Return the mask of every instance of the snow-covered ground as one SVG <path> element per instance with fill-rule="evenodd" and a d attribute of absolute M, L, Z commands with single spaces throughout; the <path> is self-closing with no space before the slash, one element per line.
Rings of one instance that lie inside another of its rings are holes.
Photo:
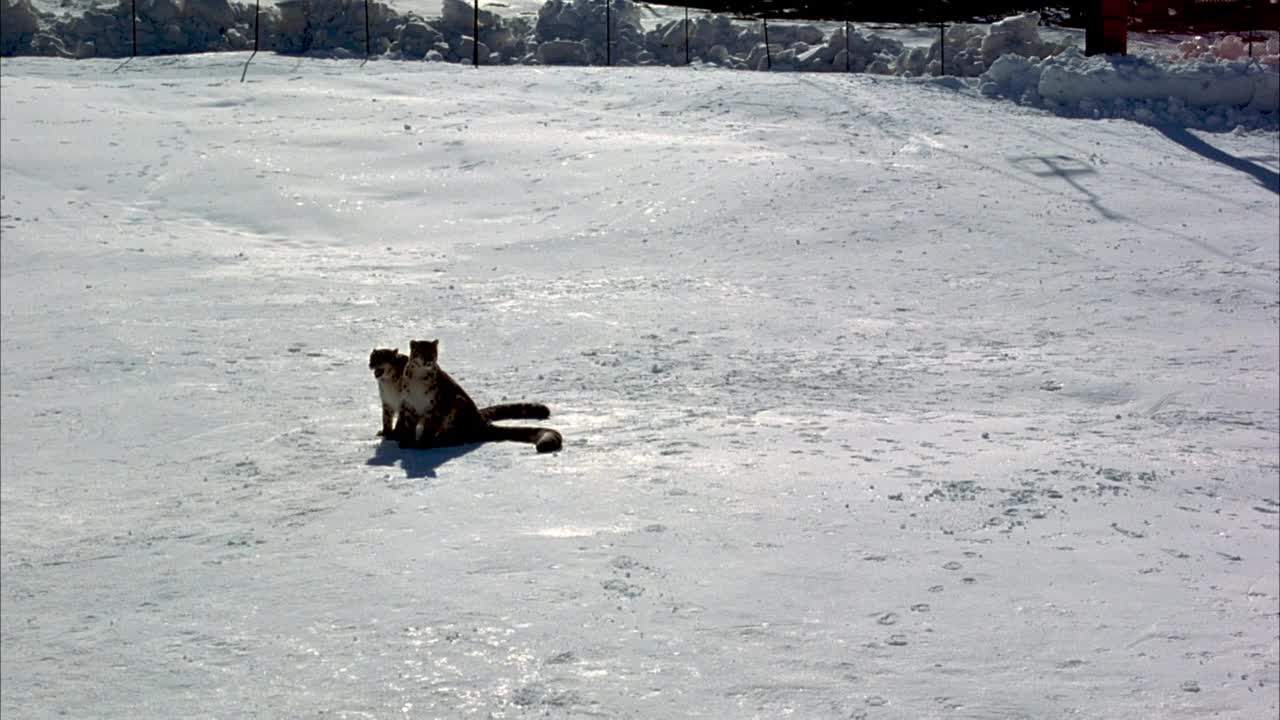
<path fill-rule="evenodd" d="M 0 714 L 7 718 L 338 718 L 575 717 L 636 718 L 1274 718 L 1280 690 L 1280 260 L 1277 134 L 1159 130 L 1126 121 L 1065 119 L 936 82 L 857 75 L 637 69 L 515 67 L 480 71 L 448 64 L 308 60 L 260 54 L 239 83 L 247 53 L 120 60 L 5 59 L 0 67 L 2 458 Z M 371 347 L 440 337 L 443 363 L 481 402 L 547 401 L 567 446 L 551 457 L 513 443 L 414 453 L 377 442 L 378 399 L 366 362 Z"/>

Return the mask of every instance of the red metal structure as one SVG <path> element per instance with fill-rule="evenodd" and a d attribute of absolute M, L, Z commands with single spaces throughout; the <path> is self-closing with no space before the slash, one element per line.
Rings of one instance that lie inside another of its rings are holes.
<path fill-rule="evenodd" d="M 1086 31 L 1085 54 L 1122 54 L 1126 52 L 1128 31 L 1196 34 L 1216 32 L 1252 33 L 1257 31 L 1280 29 L 1280 0 L 1090 0 L 1086 5 L 1085 19 Z"/>
<path fill-rule="evenodd" d="M 1280 29 L 1280 0 L 1137 0 L 1132 2 L 1129 13 L 1131 17 L 1131 30 L 1142 32 L 1167 32 L 1193 34 L 1216 32 L 1243 32 Z"/>
<path fill-rule="evenodd" d="M 1086 55 L 1103 54 L 1125 54 L 1127 49 L 1127 40 L 1130 0 L 1095 0 L 1090 5 L 1086 18 L 1086 36 L 1085 51 Z"/>

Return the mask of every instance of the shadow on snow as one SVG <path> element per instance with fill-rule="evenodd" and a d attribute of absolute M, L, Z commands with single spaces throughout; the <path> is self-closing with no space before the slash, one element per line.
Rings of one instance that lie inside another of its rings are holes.
<path fill-rule="evenodd" d="M 365 462 L 369 466 L 393 466 L 399 463 L 408 478 L 437 478 L 436 470 L 449 461 L 467 454 L 480 447 L 483 443 L 472 443 L 455 446 L 426 449 L 405 449 L 400 447 L 396 441 L 384 440 L 376 447 L 374 455 Z"/>

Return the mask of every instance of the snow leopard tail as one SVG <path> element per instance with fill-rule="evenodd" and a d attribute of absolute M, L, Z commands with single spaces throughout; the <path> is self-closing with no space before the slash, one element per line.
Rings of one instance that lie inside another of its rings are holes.
<path fill-rule="evenodd" d="M 550 415 L 550 410 L 546 405 L 539 403 L 532 403 L 522 402 L 520 403 L 510 403 L 488 406 L 479 410 L 481 417 L 487 422 L 492 422 L 502 420 L 531 419 L 547 419 Z"/>
<path fill-rule="evenodd" d="M 552 429 L 539 427 L 489 425 L 485 430 L 485 440 L 525 442 L 534 445 L 539 453 L 552 452 L 561 450 L 563 442 L 562 437 L 558 431 Z"/>

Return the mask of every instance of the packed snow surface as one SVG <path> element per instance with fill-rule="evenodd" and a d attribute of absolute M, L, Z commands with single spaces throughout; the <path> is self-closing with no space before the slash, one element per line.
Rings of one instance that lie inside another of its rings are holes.
<path fill-rule="evenodd" d="M 937 83 L 865 75 L 524 67 L 482 72 L 454 65 L 258 57 L 240 84 L 246 53 L 132 60 L 5 59 L 0 84 L 2 216 L 0 712 L 5 718 L 556 717 L 657 718 L 1274 718 L 1280 684 L 1278 149 L 1274 132 L 1202 133 L 1117 120 L 1070 120 Z M 378 441 L 379 410 L 368 350 L 440 337 L 443 364 L 481 402 L 546 401 L 567 447 L 550 457 L 514 443 L 412 453 Z"/>

